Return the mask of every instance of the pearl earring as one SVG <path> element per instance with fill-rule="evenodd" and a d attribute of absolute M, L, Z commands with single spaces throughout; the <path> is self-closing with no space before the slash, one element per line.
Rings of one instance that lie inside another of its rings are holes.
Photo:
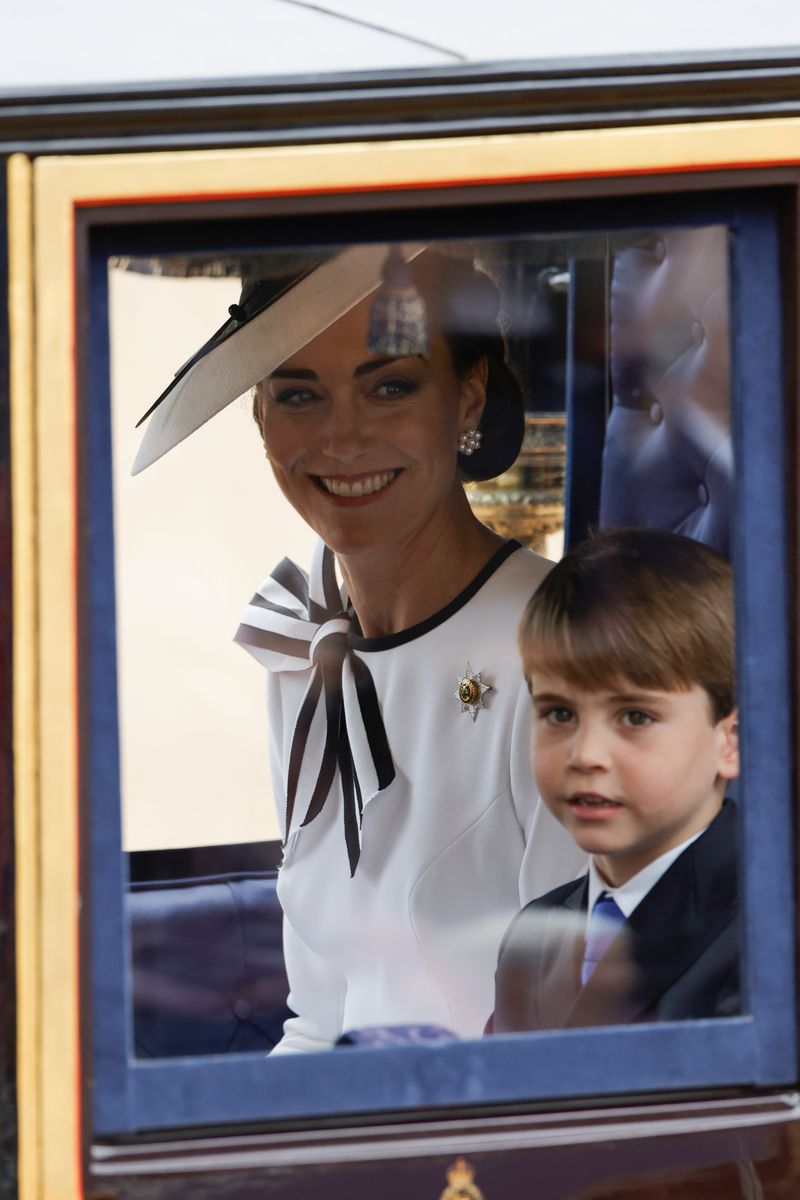
<path fill-rule="evenodd" d="M 463 432 L 458 439 L 457 445 L 459 453 L 467 456 L 471 456 L 475 450 L 479 449 L 482 441 L 482 433 L 477 427 Z"/>

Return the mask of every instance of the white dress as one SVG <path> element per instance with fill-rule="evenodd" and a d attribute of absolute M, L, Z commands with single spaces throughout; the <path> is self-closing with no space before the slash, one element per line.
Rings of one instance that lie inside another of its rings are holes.
<path fill-rule="evenodd" d="M 504 545 L 468 588 L 436 615 L 406 631 L 381 638 L 362 638 L 350 628 L 346 641 L 372 675 L 394 764 L 394 779 L 380 791 L 349 669 L 343 671 L 344 712 L 363 805 L 360 856 L 353 874 L 343 829 L 343 798 L 338 777 L 319 814 L 301 826 L 317 774 L 326 725 L 324 696 L 319 704 L 308 735 L 288 837 L 285 827 L 286 778 L 295 728 L 311 673 L 307 656 L 302 669 L 270 670 L 268 688 L 271 753 L 274 787 L 286 842 L 277 891 L 284 910 L 284 946 L 294 1018 L 288 1021 L 277 1052 L 326 1049 L 345 1031 L 379 1025 L 434 1024 L 463 1037 L 479 1037 L 493 1008 L 496 955 L 504 932 L 520 907 L 585 868 L 585 856 L 538 800 L 529 767 L 530 703 L 515 642 L 522 609 L 551 564 L 513 542 Z M 474 720 L 454 695 L 468 665 L 490 687 Z M 250 604 L 242 627 L 253 641 L 264 610 Z M 270 657 L 239 632 L 238 638 L 262 663 Z"/>

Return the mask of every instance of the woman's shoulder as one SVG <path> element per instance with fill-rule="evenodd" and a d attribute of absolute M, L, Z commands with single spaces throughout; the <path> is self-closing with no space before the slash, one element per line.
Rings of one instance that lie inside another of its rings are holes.
<path fill-rule="evenodd" d="M 507 639 L 509 627 L 515 629 L 525 605 L 554 564 L 516 542 L 508 541 L 466 589 L 428 623 L 430 629 L 440 627 L 441 634 L 446 637 L 461 637 L 466 626 L 468 630 L 480 629 L 483 640 Z"/>
<path fill-rule="evenodd" d="M 494 583 L 497 589 L 515 597 L 520 594 L 527 600 L 552 568 L 554 564 L 536 552 L 520 545 L 516 550 L 507 557 L 490 581 Z"/>
<path fill-rule="evenodd" d="M 541 582 L 555 564 L 540 554 L 524 546 L 520 546 L 518 550 L 509 557 L 508 563 L 514 567 L 521 577 L 536 579 L 537 584 Z"/>

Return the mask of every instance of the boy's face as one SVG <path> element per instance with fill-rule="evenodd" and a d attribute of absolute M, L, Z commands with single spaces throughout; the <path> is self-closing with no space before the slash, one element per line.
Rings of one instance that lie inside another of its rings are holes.
<path fill-rule="evenodd" d="M 705 828 L 719 811 L 727 781 L 739 775 L 736 711 L 714 725 L 707 693 L 698 684 L 685 691 L 658 691 L 625 684 L 612 690 L 584 691 L 556 673 L 541 671 L 525 662 L 533 703 L 532 769 L 544 803 L 584 850 L 593 855 L 600 871 L 610 885 L 619 886 L 656 858 Z"/>

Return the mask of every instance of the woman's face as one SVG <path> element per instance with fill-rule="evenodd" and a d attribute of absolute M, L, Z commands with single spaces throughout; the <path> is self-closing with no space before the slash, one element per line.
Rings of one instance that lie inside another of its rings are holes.
<path fill-rule="evenodd" d="M 348 555 L 408 543 L 421 533 L 433 533 L 438 523 L 448 520 L 449 506 L 462 500 L 457 472 L 457 438 L 478 423 L 485 399 L 485 359 L 460 379 L 456 376 L 445 340 L 432 330 L 430 355 L 390 359 L 374 356 L 366 348 L 370 301 L 369 297 L 295 354 L 258 386 L 258 400 L 265 445 L 277 482 L 293 507 L 336 553 Z"/>

